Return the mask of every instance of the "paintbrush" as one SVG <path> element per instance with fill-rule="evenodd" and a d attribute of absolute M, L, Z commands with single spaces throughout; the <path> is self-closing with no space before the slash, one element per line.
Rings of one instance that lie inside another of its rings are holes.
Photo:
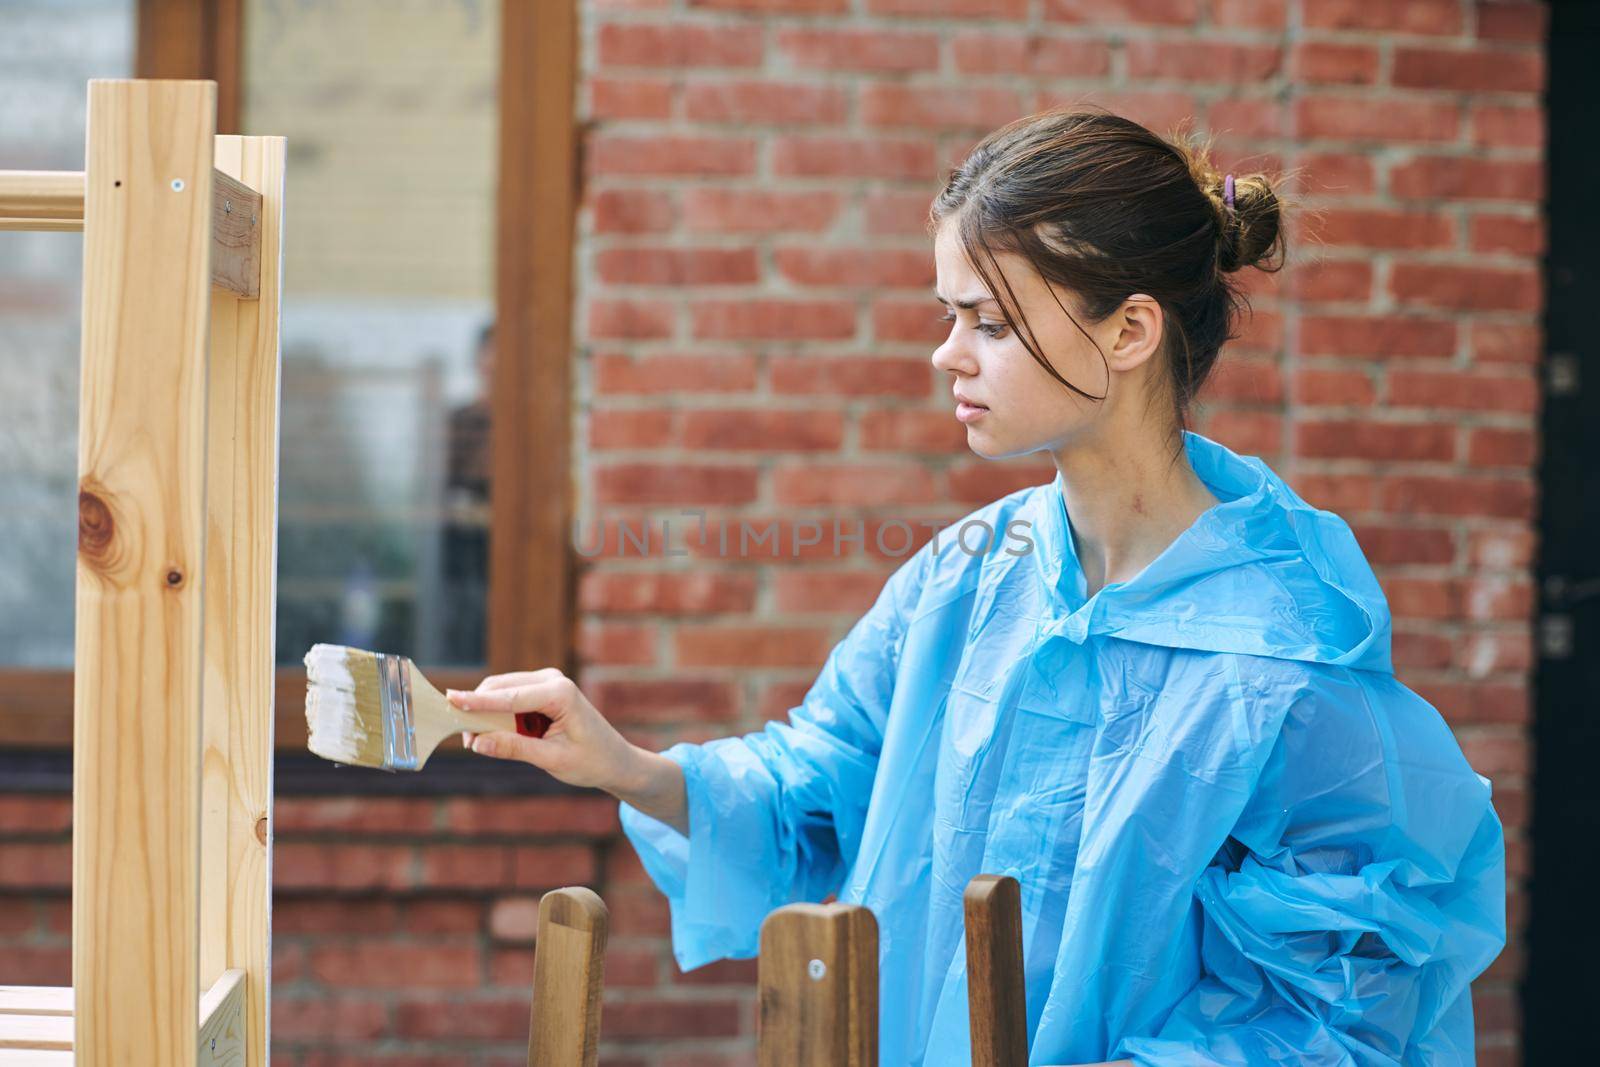
<path fill-rule="evenodd" d="M 529 737 L 542 737 L 551 720 L 539 712 L 497 714 L 464 711 L 455 707 L 423 675 L 409 658 L 336 645 L 316 644 L 305 656 L 308 680 L 306 710 L 309 733 L 308 747 L 313 753 L 335 762 L 393 770 L 419 771 L 437 747 L 448 735 L 464 732 L 514 731 Z"/>

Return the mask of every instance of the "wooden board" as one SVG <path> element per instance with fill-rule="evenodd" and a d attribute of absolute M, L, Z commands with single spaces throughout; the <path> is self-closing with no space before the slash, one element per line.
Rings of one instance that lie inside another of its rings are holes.
<path fill-rule="evenodd" d="M 79 499 L 74 711 L 73 957 L 77 1063 L 91 1067 L 147 1062 L 181 1066 L 194 1063 L 197 1024 L 199 899 L 198 871 L 207 327 L 215 88 L 210 83 L 97 81 L 89 82 L 80 404 Z"/>
<path fill-rule="evenodd" d="M 243 1067 L 246 1063 L 246 1022 L 247 976 L 243 970 L 231 969 L 224 972 L 201 998 L 199 1007 L 200 1025 L 197 1046 L 197 1067 Z"/>
<path fill-rule="evenodd" d="M 73 1012 L 74 997 L 72 987 L 28 986 L 0 986 L 0 1014 L 63 1015 L 70 1016 Z"/>
<path fill-rule="evenodd" d="M 270 826 L 275 678 L 274 658 L 280 378 L 279 307 L 285 144 L 283 137 L 216 137 L 216 167 L 257 191 L 263 266 L 256 301 L 214 288 L 211 299 L 205 598 L 204 734 L 200 968 L 202 981 L 213 981 L 228 968 L 241 968 L 252 979 L 244 991 L 247 1065 L 267 1064 L 270 976 Z"/>
<path fill-rule="evenodd" d="M 571 1067 L 593 1067 L 597 1064 L 603 990 L 604 955 L 608 937 L 608 910 L 599 895 L 585 887 L 568 887 L 548 892 L 540 900 L 527 1064 L 531 1067 L 559 1064 Z"/>
<path fill-rule="evenodd" d="M 876 1067 L 878 1048 L 878 972 L 877 923 L 871 911 L 865 907 L 833 903 L 822 905 L 805 903 L 782 906 L 769 914 L 761 925 L 758 968 L 757 1063 L 762 1067 Z"/>

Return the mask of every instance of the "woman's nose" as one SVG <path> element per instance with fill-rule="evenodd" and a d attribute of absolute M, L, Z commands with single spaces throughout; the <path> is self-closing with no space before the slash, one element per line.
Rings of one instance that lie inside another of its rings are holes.
<path fill-rule="evenodd" d="M 936 369 L 947 372 L 958 372 L 969 374 L 976 372 L 976 363 L 953 331 L 951 336 L 932 353 L 931 362 Z"/>

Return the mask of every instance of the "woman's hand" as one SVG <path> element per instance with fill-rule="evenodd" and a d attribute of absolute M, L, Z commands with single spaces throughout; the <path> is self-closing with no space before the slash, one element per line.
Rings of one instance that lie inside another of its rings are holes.
<path fill-rule="evenodd" d="M 463 734 L 464 743 L 478 754 L 527 762 L 574 786 L 599 788 L 610 792 L 639 778 L 642 751 L 625 739 L 595 708 L 571 679 L 555 668 L 491 676 L 483 680 L 474 692 L 450 690 L 445 694 L 454 706 L 467 711 L 498 713 L 540 712 L 551 720 L 542 738 L 525 737 L 511 731 Z"/>

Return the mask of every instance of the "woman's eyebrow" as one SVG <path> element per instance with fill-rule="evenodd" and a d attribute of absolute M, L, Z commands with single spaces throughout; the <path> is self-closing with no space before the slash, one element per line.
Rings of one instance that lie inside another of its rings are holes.
<path fill-rule="evenodd" d="M 952 302 L 936 292 L 936 299 L 945 305 L 963 309 L 973 309 L 985 303 L 997 303 L 996 299 L 986 294 L 980 294 Z"/>

